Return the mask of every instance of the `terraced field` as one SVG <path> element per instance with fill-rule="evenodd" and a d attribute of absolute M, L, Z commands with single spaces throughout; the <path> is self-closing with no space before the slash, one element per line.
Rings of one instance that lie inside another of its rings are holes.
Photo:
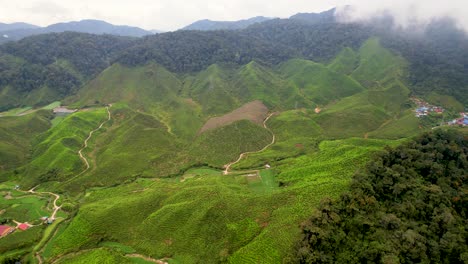
<path fill-rule="evenodd" d="M 351 178 L 373 154 L 388 145 L 395 145 L 424 130 L 412 113 L 404 77 L 407 65 L 404 59 L 383 48 L 377 39 L 369 39 L 359 50 L 345 49 L 333 60 L 326 64 L 299 59 L 294 59 L 275 66 L 267 66 L 255 61 L 239 67 L 215 64 L 198 73 L 176 74 L 153 62 L 135 68 L 114 63 L 64 102 L 82 110 L 65 117 L 54 117 L 47 108 L 21 116 L 0 116 L 0 143 L 5 152 L 0 151 L 1 180 L 8 185 L 3 192 L 18 184 L 25 190 L 40 184 L 40 191 L 57 193 L 60 197 L 58 214 L 63 220 L 51 226 L 16 233 L 0 241 L 4 256 L 19 256 L 28 261 L 50 263 L 156 263 L 275 263 L 288 262 L 290 253 L 299 235 L 300 223 L 309 217 L 323 198 L 335 198 L 347 190 Z M 51 197 L 35 196 L 0 201 L 6 217 L 15 217 L 22 221 L 52 212 Z"/>
<path fill-rule="evenodd" d="M 306 218 L 314 206 L 324 196 L 335 197 L 345 190 L 351 176 L 372 153 L 387 144 L 399 144 L 395 141 L 350 139 L 337 141 L 326 141 L 321 143 L 318 151 L 297 159 L 285 160 L 273 165 L 273 169 L 261 172 L 261 181 L 255 182 L 244 176 L 222 176 L 201 170 L 192 173 L 181 182 L 175 179 L 159 180 L 138 180 L 133 183 L 113 188 L 88 191 L 83 205 L 74 221 L 48 245 L 50 252 L 49 259 L 94 245 L 98 245 L 101 239 L 119 243 L 157 259 L 169 257 L 182 263 L 203 261 L 213 263 L 223 259 L 235 263 L 257 262 L 265 259 L 270 262 L 279 262 L 289 250 L 298 231 L 297 223 Z M 116 218 L 123 224 L 107 224 Z"/>

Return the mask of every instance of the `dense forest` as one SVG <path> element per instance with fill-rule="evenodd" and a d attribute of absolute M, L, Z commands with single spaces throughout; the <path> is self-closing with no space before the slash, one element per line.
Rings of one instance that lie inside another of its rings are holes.
<path fill-rule="evenodd" d="M 410 62 L 408 82 L 416 94 L 423 95 L 433 92 L 441 94 L 450 94 L 466 105 L 468 101 L 468 35 L 461 30 L 454 27 L 454 22 L 450 20 L 441 20 L 428 25 L 424 33 L 410 35 L 406 32 L 402 32 L 398 30 L 390 31 L 386 33 L 381 30 L 376 30 L 376 34 L 381 36 L 383 45 L 399 53 Z"/>
<path fill-rule="evenodd" d="M 332 61 L 346 46 L 356 50 L 368 39 L 373 36 L 381 38 L 382 45 L 401 55 L 409 62 L 407 84 L 416 95 L 424 96 L 434 92 L 453 96 L 465 106 L 468 101 L 468 36 L 456 28 L 453 22 L 444 20 L 435 22 L 418 34 L 400 30 L 388 30 L 392 24 L 347 24 L 339 23 L 332 19 L 333 13 L 329 12 L 322 15 L 312 16 L 303 15 L 286 19 L 275 19 L 253 25 L 243 30 L 209 31 L 178 31 L 138 38 L 134 38 L 66 32 L 41 35 L 27 38 L 20 41 L 0 45 L 0 88 L 9 87 L 20 93 L 28 92 L 45 86 L 56 94 L 56 98 L 52 98 L 48 101 L 74 94 L 83 84 L 115 62 L 130 66 L 144 65 L 150 62 L 156 62 L 172 72 L 183 73 L 199 72 L 216 63 L 225 64 L 244 65 L 254 60 L 264 64 L 273 66 L 293 58 L 302 58 L 325 63 Z"/>
<path fill-rule="evenodd" d="M 17 42 L 10 42 L 0 46 L 0 88 L 9 86 L 20 94 L 29 93 L 42 87 L 47 87 L 53 91 L 57 98 L 49 98 L 49 102 L 72 94 L 87 81 L 91 79 L 109 66 L 119 52 L 127 48 L 133 43 L 134 39 L 126 37 L 120 37 L 108 35 L 97 35 L 82 33 L 66 32 L 64 33 L 54 33 L 29 37 Z M 15 105 L 1 102 L 0 109 L 6 109 Z"/>
<path fill-rule="evenodd" d="M 394 149 L 387 149 L 369 163 L 365 170 L 356 174 L 352 183 L 350 192 L 342 196 L 338 201 L 324 200 L 316 213 L 303 227 L 303 238 L 298 246 L 296 260 L 301 263 L 468 263 L 468 160 L 468 143 L 467 136 L 454 131 L 435 130 Z"/>
<path fill-rule="evenodd" d="M 143 65 L 149 62 L 154 61 L 172 71 L 180 73 L 197 72 L 205 69 L 209 66 L 216 63 L 243 65 L 247 64 L 253 60 L 257 60 L 269 64 L 276 64 L 301 55 L 292 48 L 278 44 L 255 37 L 250 37 L 237 31 L 179 31 L 168 33 L 150 36 L 138 41 L 134 46 L 126 50 L 122 54 L 116 61 L 129 66 Z"/>

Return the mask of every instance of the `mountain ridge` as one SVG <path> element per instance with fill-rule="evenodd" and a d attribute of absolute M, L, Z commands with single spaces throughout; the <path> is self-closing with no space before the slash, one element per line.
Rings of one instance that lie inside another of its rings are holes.
<path fill-rule="evenodd" d="M 108 34 L 120 36 L 139 37 L 155 34 L 151 31 L 145 30 L 137 27 L 122 25 L 116 25 L 100 20 L 88 19 L 78 21 L 62 22 L 49 25 L 45 27 L 40 27 L 27 24 L 25 25 L 21 24 L 15 27 L 5 27 L 2 30 L 2 24 L 0 24 L 0 43 L 10 41 L 15 41 L 20 40 L 26 37 L 43 34 L 52 33 L 59 33 L 68 31 L 85 33 L 96 34 Z"/>
<path fill-rule="evenodd" d="M 215 21 L 207 19 L 200 20 L 182 28 L 181 30 L 200 30 L 204 31 L 217 30 L 235 30 L 244 29 L 252 25 L 257 23 L 261 23 L 275 18 L 264 17 L 260 16 L 234 21 Z"/>
<path fill-rule="evenodd" d="M 299 14 L 295 19 L 273 19 L 238 30 L 178 31 L 138 38 L 71 32 L 43 34 L 0 45 L 0 218 L 1 228 L 30 227 L 0 239 L 0 263 L 139 263 L 145 260 L 169 263 L 293 263 L 294 246 L 300 241 L 301 226 L 327 198 L 347 197 L 353 174 L 363 172 L 363 165 L 380 151 L 399 144 L 424 131 L 446 130 L 436 127 L 458 117 L 466 103 L 468 80 L 465 74 L 467 42 L 452 26 L 438 28 L 416 39 L 368 25 L 330 22 L 331 12 L 323 15 Z M 398 151 L 397 160 L 417 164 L 421 173 L 440 172 L 440 167 L 430 162 L 418 162 L 417 155 Z M 374 227 L 362 221 L 353 221 L 364 230 L 371 231 L 385 220 L 387 229 L 400 223 L 394 216 L 378 214 Z M 393 174 L 372 165 L 372 170 L 382 172 L 383 180 L 375 185 L 380 189 L 404 172 L 397 165 Z M 386 251 L 371 240 L 358 250 L 367 256 Z M 428 236 L 415 237 L 410 230 L 403 234 L 409 248 Z M 457 150 L 441 141 L 434 146 L 453 158 Z M 324 207 L 323 217 L 340 225 L 341 216 Z M 425 187 L 431 197 L 440 190 L 431 184 L 438 180 L 432 177 Z M 400 207 L 395 197 L 395 188 L 404 193 L 401 184 L 388 192 L 388 198 Z M 453 205 L 461 207 L 467 198 L 454 193 Z M 465 164 L 466 156 L 461 157 L 441 166 L 454 168 L 453 163 Z M 466 188 L 462 178 L 442 184 Z M 397 263 L 401 254 L 384 258 L 382 262 Z M 453 252 L 452 262 L 457 263 L 466 253 Z M 342 256 L 350 263 L 360 262 L 350 253 Z M 427 105 L 431 112 L 421 117 L 418 110 Z M 466 241 L 466 235 L 454 240 L 448 231 L 448 242 Z M 329 238 L 339 244 L 344 232 Z M 373 199 L 359 199 L 361 203 L 375 204 Z M 465 230 L 464 226 L 454 226 L 448 230 Z M 388 236 L 401 240 L 391 229 Z M 322 229 L 305 229 L 320 235 Z M 352 204 L 344 210 L 355 214 Z M 466 134 L 453 137 L 466 141 Z M 430 150 L 428 157 L 440 158 Z M 413 169 L 406 174 L 411 181 Z M 452 219 L 444 213 L 440 219 Z"/>

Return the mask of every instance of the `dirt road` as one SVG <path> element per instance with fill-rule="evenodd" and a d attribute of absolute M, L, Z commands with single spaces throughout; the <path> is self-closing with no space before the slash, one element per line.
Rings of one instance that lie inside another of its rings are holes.
<path fill-rule="evenodd" d="M 80 157 L 80 159 L 82 159 L 86 166 L 86 169 L 82 172 L 78 175 L 80 175 L 87 171 L 90 167 L 88 160 L 86 159 L 82 153 L 88 146 L 88 142 L 91 138 L 93 134 L 94 133 L 102 128 L 104 124 L 111 120 L 111 114 L 109 108 L 109 106 L 106 107 L 106 108 L 108 115 L 108 119 L 101 123 L 99 127 L 94 130 L 91 131 L 88 136 L 84 142 L 84 144 L 83 148 L 78 151 L 78 153 Z"/>
<path fill-rule="evenodd" d="M 263 127 L 269 131 L 272 135 L 272 142 L 267 145 L 262 149 L 258 151 L 248 152 L 242 153 L 237 160 L 226 165 L 225 164 L 225 169 L 223 172 L 224 175 L 228 175 L 229 173 L 230 168 L 234 165 L 240 162 L 246 155 L 251 154 L 259 153 L 264 151 L 275 143 L 276 139 L 275 135 L 272 130 L 268 128 L 266 124 L 269 119 L 275 114 L 273 113 L 271 113 L 263 122 Z"/>
<path fill-rule="evenodd" d="M 37 186 L 26 192 L 33 194 L 47 194 L 55 197 L 54 201 L 53 202 L 53 212 L 50 218 L 50 219 L 55 220 L 56 217 L 55 217 L 58 211 L 59 209 L 60 211 L 60 206 L 57 205 L 57 201 L 60 199 L 60 195 L 50 192 L 39 192 L 33 191 L 39 186 Z"/>

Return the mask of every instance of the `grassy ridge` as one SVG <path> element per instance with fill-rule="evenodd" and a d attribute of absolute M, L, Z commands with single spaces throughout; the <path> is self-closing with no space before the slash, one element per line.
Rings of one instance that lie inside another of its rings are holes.
<path fill-rule="evenodd" d="M 371 152 L 381 148 L 390 141 L 355 139 L 336 141 L 328 141 L 321 143 L 318 151 L 296 159 L 284 160 L 274 165 L 274 170 L 279 172 L 274 181 L 277 187 L 280 181 L 286 187 L 271 189 L 270 183 L 264 185 L 270 192 L 258 192 L 257 187 L 253 190 L 243 176 L 230 176 L 220 177 L 216 175 L 202 174 L 186 180 L 182 183 L 172 179 L 155 181 L 149 180 L 138 180 L 133 183 L 113 188 L 89 191 L 79 213 L 68 228 L 54 239 L 49 246 L 52 250 L 49 257 L 75 251 L 81 248 L 97 247 L 101 239 L 117 242 L 131 247 L 143 254 L 159 258 L 170 257 L 183 263 L 203 261 L 209 263 L 228 260 L 233 263 L 255 263 L 260 260 L 268 262 L 280 262 L 292 245 L 298 233 L 298 222 L 307 217 L 312 206 L 325 196 L 336 196 L 347 187 L 348 180 L 356 169 L 369 157 Z"/>
<path fill-rule="evenodd" d="M 33 148 L 32 160 L 25 167 L 21 169 L 25 185 L 32 186 L 41 182 L 52 181 L 62 181 L 83 170 L 84 166 L 83 162 L 78 155 L 78 150 L 82 148 L 84 140 L 88 137 L 89 132 L 95 129 L 102 122 L 106 119 L 107 113 L 105 109 L 98 109 L 93 111 L 78 112 L 69 116 L 51 130 L 41 135 L 37 138 Z"/>
<path fill-rule="evenodd" d="M 277 263 L 285 260 L 299 233 L 299 223 L 308 218 L 311 211 L 325 196 L 336 197 L 347 188 L 350 177 L 373 153 L 387 145 L 399 142 L 387 140 L 409 136 L 418 131 L 418 122 L 405 107 L 409 93 L 404 82 L 405 63 L 399 57 L 381 48 L 378 40 L 371 39 L 358 51 L 346 49 L 329 66 L 303 60 L 293 60 L 273 68 L 254 62 L 238 68 L 224 65 L 214 65 L 202 72 L 183 75 L 174 74 L 155 64 L 131 68 L 116 64 L 106 70 L 68 101 L 77 107 L 111 103 L 112 120 L 93 135 L 85 152 L 92 167 L 85 174 L 75 177 L 84 167 L 77 153 L 88 133 L 99 125 L 108 115 L 104 108 L 95 108 L 74 114 L 54 124 L 52 128 L 38 138 L 34 147 L 33 160 L 21 171 L 25 185 L 37 182 L 66 182 L 57 185 L 68 199 L 79 198 L 79 210 L 73 219 L 58 228 L 57 235 L 43 248 L 46 262 L 67 255 L 61 262 L 86 261 L 128 261 L 114 245 L 120 245 L 137 253 L 156 258 L 168 257 L 181 263 L 205 262 L 256 263 L 260 262 Z M 276 134 L 276 143 L 261 153 L 247 155 L 234 169 L 245 169 L 247 176 L 240 172 L 236 175 L 222 176 L 219 167 L 237 159 L 242 152 L 260 150 L 271 141 L 271 133 L 259 125 L 244 120 L 199 134 L 200 129 L 210 117 L 222 115 L 256 99 L 262 100 L 271 110 L 279 112 L 269 120 L 267 125 Z M 269 170 L 252 171 L 269 163 L 273 168 Z M 43 183 L 41 187 L 55 189 L 53 183 Z M 313 112 L 317 103 L 323 110 L 319 113 Z"/>
<path fill-rule="evenodd" d="M 51 116 L 47 111 L 41 111 L 29 115 L 21 116 L 10 116 L 0 117 L 0 172 L 17 167 L 25 163 L 30 153 L 29 152 L 31 148 L 31 140 L 41 133 L 47 130 L 50 126 L 49 120 Z"/>
<path fill-rule="evenodd" d="M 330 70 L 323 65 L 309 61 L 296 59 L 286 63 L 281 66 L 281 71 L 287 79 L 291 81 L 307 98 L 318 104 L 323 105 L 335 100 L 350 96 L 364 90 L 364 89 L 358 82 L 347 76 Z"/>
<path fill-rule="evenodd" d="M 272 139 L 270 132 L 261 127 L 246 120 L 242 120 L 221 128 L 203 133 L 194 143 L 191 148 L 190 155 L 196 158 L 199 163 L 207 163 L 212 166 L 221 167 L 226 164 L 237 159 L 241 153 L 251 151 L 259 150 L 270 143 Z"/>
<path fill-rule="evenodd" d="M 116 105 L 111 108 L 112 118 L 108 128 L 105 133 L 97 134 L 92 142 L 93 146 L 88 153 L 92 167 L 86 174 L 67 183 L 66 188 L 75 191 L 82 190 L 87 186 L 107 186 L 119 183 L 133 178 L 137 176 L 147 176 L 145 177 L 160 175 L 153 166 L 153 162 L 159 158 L 171 153 L 180 147 L 177 142 L 181 141 L 173 135 L 169 133 L 167 127 L 153 116 L 129 109 L 126 105 Z M 100 176 L 96 180 L 96 175 Z"/>

